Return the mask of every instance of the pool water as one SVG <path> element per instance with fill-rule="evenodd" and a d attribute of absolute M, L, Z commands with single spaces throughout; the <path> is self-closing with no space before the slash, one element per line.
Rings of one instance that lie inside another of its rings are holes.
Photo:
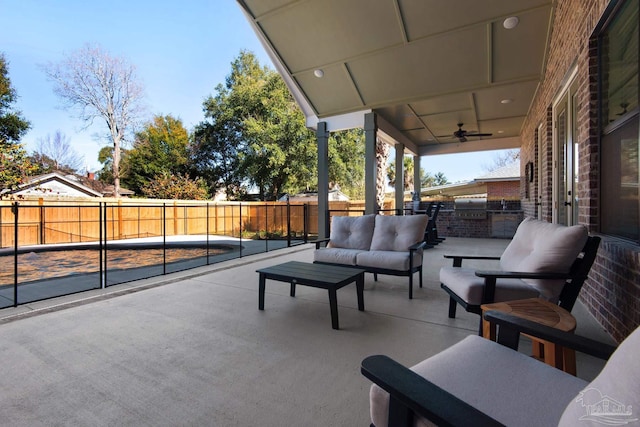
<path fill-rule="evenodd" d="M 36 252 L 31 252 L 18 255 L 18 279 L 20 283 L 79 274 L 94 273 L 99 272 L 99 251 L 91 249 L 73 250 L 67 250 Z M 166 259 L 163 255 L 163 249 L 158 248 L 140 249 L 108 249 L 106 259 L 108 269 L 127 269 L 157 265 L 207 256 L 207 248 L 172 248 L 166 250 Z M 0 261 L 0 286 L 13 285 L 14 281 L 14 256 L 1 256 Z M 215 247 L 208 250 L 209 256 L 230 252 L 232 248 Z"/>

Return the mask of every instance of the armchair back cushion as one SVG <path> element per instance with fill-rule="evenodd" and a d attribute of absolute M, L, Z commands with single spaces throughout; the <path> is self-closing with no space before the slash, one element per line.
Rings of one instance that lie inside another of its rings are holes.
<path fill-rule="evenodd" d="M 410 246 L 419 242 L 423 241 L 428 220 L 428 216 L 424 215 L 404 216 L 393 216 L 377 215 L 375 218 L 375 226 L 371 243 L 370 251 L 391 251 L 406 252 Z"/>
<path fill-rule="evenodd" d="M 598 376 L 579 393 L 567 406 L 559 422 L 560 427 L 574 426 L 581 422 L 591 422 L 595 425 L 624 425 L 637 422 L 640 417 L 640 364 L 637 360 L 640 349 L 640 326 L 622 342 L 610 358 Z M 608 405 L 609 412 L 620 411 L 615 415 L 602 413 L 604 405 Z"/>
<path fill-rule="evenodd" d="M 557 224 L 553 224 L 529 218 L 525 218 L 518 228 L 512 240 L 501 257 L 500 262 L 501 269 L 505 271 L 540 273 L 546 272 L 567 273 L 586 243 L 589 234 L 585 226 L 579 225 L 569 227 Z M 560 279 L 550 280 L 538 280 L 522 279 L 530 285 L 537 289 L 543 297 L 553 302 L 557 301 L 565 281 Z"/>
<path fill-rule="evenodd" d="M 357 217 L 339 216 L 333 216 L 331 222 L 330 242 L 326 247 L 339 248 L 343 248 L 363 250 L 369 250 L 371 243 L 374 230 L 374 219 L 375 215 L 366 215 Z"/>

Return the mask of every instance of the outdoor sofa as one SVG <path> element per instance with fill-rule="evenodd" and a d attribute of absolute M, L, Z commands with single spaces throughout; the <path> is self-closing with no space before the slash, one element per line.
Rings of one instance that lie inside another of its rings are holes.
<path fill-rule="evenodd" d="M 371 214 L 356 217 L 342 216 L 332 216 L 330 238 L 317 240 L 314 255 L 314 263 L 318 263 L 358 267 L 374 274 L 374 280 L 377 280 L 377 274 L 408 276 L 409 280 L 409 299 L 413 298 L 413 274 L 419 272 L 419 284 L 422 288 L 422 272 L 423 250 L 426 245 L 424 238 L 428 220 L 427 215 L 392 216 Z"/>

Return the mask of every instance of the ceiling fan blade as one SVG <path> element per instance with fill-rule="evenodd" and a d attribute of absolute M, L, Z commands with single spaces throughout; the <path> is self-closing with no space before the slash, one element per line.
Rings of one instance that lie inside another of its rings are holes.
<path fill-rule="evenodd" d="M 480 136 L 478 137 L 487 136 L 491 136 L 494 134 L 490 133 L 468 133 L 467 131 L 466 136 Z"/>

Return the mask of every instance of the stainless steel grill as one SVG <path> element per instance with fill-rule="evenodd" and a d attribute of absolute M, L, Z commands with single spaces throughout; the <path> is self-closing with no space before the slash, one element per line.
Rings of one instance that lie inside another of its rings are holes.
<path fill-rule="evenodd" d="M 487 201 L 486 197 L 479 198 L 457 198 L 454 202 L 454 209 L 457 217 L 467 219 L 487 219 Z"/>

